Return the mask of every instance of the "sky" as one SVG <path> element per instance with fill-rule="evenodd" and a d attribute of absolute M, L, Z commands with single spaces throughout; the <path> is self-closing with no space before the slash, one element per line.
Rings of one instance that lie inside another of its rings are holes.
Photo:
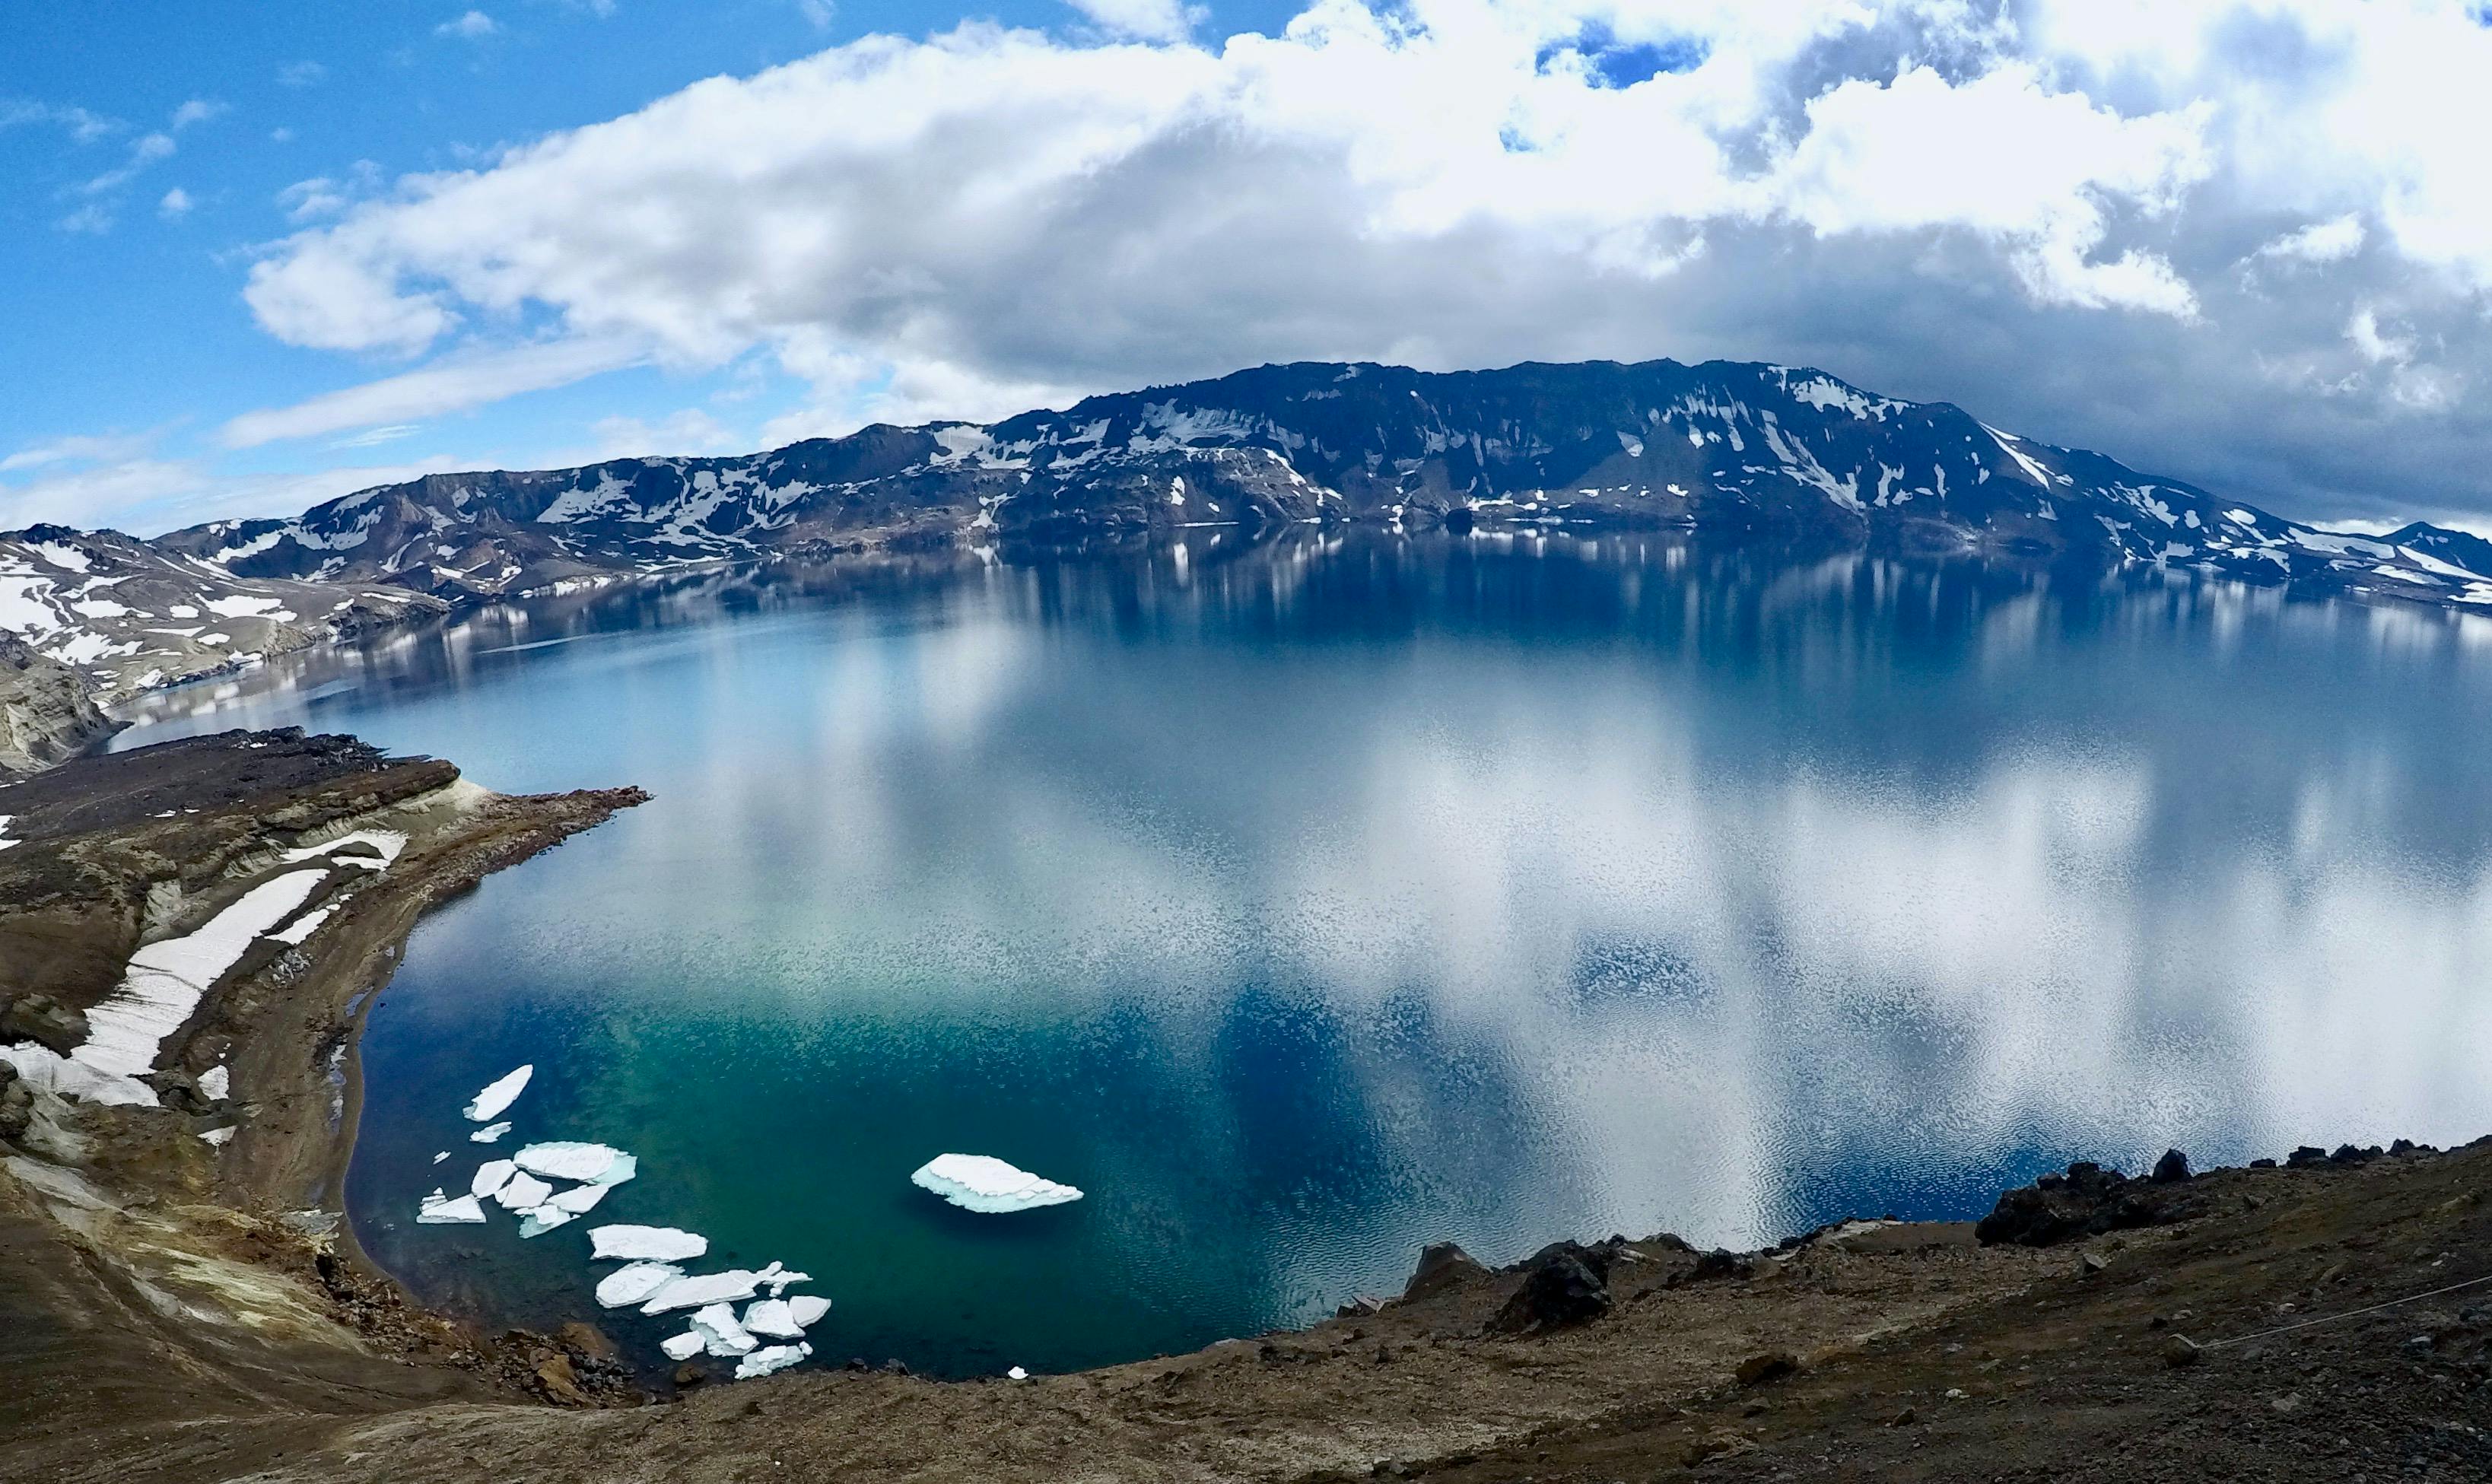
<path fill-rule="evenodd" d="M 1815 366 L 1884 394 L 1954 401 L 1994 424 L 2307 519 L 2378 526 L 2418 516 L 2492 531 L 2491 28 L 2484 0 L 1019 0 L 964 6 L 875 0 L 503 0 L 129 4 L 7 7 L 0 24 L 0 519 L 154 531 L 234 515 L 287 515 L 326 497 L 439 469 L 560 466 L 623 455 L 740 453 L 884 421 L 971 420 L 1288 359 L 1373 359 L 1445 371 L 1536 359 L 1745 359 Z"/>

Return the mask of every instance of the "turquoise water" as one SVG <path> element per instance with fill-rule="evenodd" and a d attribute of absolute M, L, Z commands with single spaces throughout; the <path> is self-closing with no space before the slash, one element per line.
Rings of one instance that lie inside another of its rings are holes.
<path fill-rule="evenodd" d="M 347 1198 L 368 1250 L 428 1297 L 503 1323 L 594 1318 L 584 1230 L 604 1220 L 680 1225 L 710 1234 L 717 1258 L 802 1267 L 835 1304 L 816 1349 L 955 1375 L 1111 1362 L 1312 1320 L 1356 1292 L 1394 1292 L 1430 1239 L 1507 1261 L 1558 1237 L 1673 1230 L 1704 1244 L 1755 1245 L 1845 1214 L 1976 1215 L 2000 1187 L 2078 1156 L 2135 1167 L 2176 1143 L 2206 1164 L 2350 1140 L 2459 1142 L 2492 1129 L 2491 624 L 2147 576 L 2109 581 L 1844 559 L 1791 564 L 1642 539 L 1412 541 L 1357 535 L 1025 568 L 957 559 L 748 574 L 550 600 L 162 697 L 125 746 L 191 730 L 293 723 L 445 757 L 509 792 L 639 783 L 655 801 L 485 885 L 422 925 L 362 1044 L 368 1095 Z M 519 1061 L 538 1065 L 513 1138 L 599 1138 L 638 1153 L 641 1172 L 588 1220 L 523 1244 L 505 1216 L 484 1229 L 413 1225 L 417 1197 L 475 1166 L 459 1105 Z M 1076 1204 L 1001 1218 L 959 1213 L 908 1184 L 910 1170 L 944 1150 L 994 1154 L 1089 1193 Z M 671 1324 L 624 1313 L 607 1326 L 648 1361 Z"/>

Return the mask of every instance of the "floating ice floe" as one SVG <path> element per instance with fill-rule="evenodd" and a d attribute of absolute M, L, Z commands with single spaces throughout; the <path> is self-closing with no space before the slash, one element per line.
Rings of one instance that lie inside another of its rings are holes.
<path fill-rule="evenodd" d="M 546 1204 L 523 1212 L 519 1232 L 523 1239 L 532 1239 L 577 1219 L 573 1213 Z"/>
<path fill-rule="evenodd" d="M 703 1336 L 708 1353 L 722 1358 L 745 1355 L 757 1348 L 758 1342 L 737 1320 L 729 1304 L 722 1302 L 704 1306 L 694 1314 L 690 1321 L 692 1332 Z"/>
<path fill-rule="evenodd" d="M 490 1084 L 465 1106 L 463 1113 L 471 1121 L 483 1123 L 491 1121 L 511 1106 L 527 1084 L 533 1073 L 533 1065 L 526 1063 Z"/>
<path fill-rule="evenodd" d="M 513 1157 L 521 1169 L 537 1175 L 602 1185 L 617 1184 L 632 1178 L 637 1174 L 637 1158 L 606 1144 L 571 1142 L 550 1142 L 524 1145 Z"/>
<path fill-rule="evenodd" d="M 740 1301 L 755 1296 L 757 1275 L 752 1270 L 732 1269 L 721 1273 L 690 1276 L 674 1280 L 653 1293 L 642 1305 L 641 1313 L 650 1315 L 724 1302 Z"/>
<path fill-rule="evenodd" d="M 1083 1198 L 1079 1189 L 1050 1181 L 992 1156 L 945 1153 L 913 1172 L 912 1182 L 961 1208 L 983 1213 L 1004 1213 L 1073 1202 Z"/>
<path fill-rule="evenodd" d="M 551 1197 L 553 1189 L 551 1185 L 524 1172 L 515 1172 L 492 1198 L 506 1209 L 518 1212 L 532 1211 Z"/>
<path fill-rule="evenodd" d="M 513 1125 L 507 1121 L 493 1123 L 469 1135 L 472 1143 L 490 1144 L 497 1142 L 510 1131 Z"/>
<path fill-rule="evenodd" d="M 517 1172 L 517 1167 L 514 1162 L 504 1159 L 488 1161 L 480 1167 L 471 1180 L 470 1194 L 481 1200 L 495 1198 Z"/>
<path fill-rule="evenodd" d="M 578 1215 L 584 1215 L 603 1200 L 615 1187 L 608 1183 L 593 1183 L 559 1192 L 546 1204 Z"/>
<path fill-rule="evenodd" d="M 800 1295 L 786 1301 L 792 1321 L 800 1329 L 808 1328 L 827 1315 L 833 1305 L 830 1299 L 813 1295 Z"/>
<path fill-rule="evenodd" d="M 756 1275 L 756 1287 L 767 1289 L 772 1298 L 783 1296 L 786 1288 L 797 1283 L 808 1283 L 812 1281 L 810 1274 L 798 1271 L 786 1270 L 781 1263 L 774 1261 Z"/>
<path fill-rule="evenodd" d="M 683 1362 L 706 1349 L 707 1339 L 702 1333 L 689 1331 L 684 1333 L 668 1337 L 660 1343 L 662 1350 L 670 1359 Z"/>
<path fill-rule="evenodd" d="M 796 1344 L 762 1348 L 754 1350 L 740 1360 L 733 1378 L 739 1380 L 768 1376 L 797 1363 L 813 1353 L 810 1345 Z"/>
<path fill-rule="evenodd" d="M 621 1224 L 599 1227 L 590 1232 L 593 1259 L 660 1261 L 678 1261 L 700 1258 L 706 1254 L 708 1243 L 704 1236 L 671 1228 Z"/>
<path fill-rule="evenodd" d="M 790 1302 L 778 1298 L 757 1299 L 747 1306 L 742 1319 L 743 1326 L 753 1334 L 770 1338 L 794 1340 L 803 1337 L 804 1326 L 796 1321 Z"/>
<path fill-rule="evenodd" d="M 447 1161 L 450 1157 L 448 1151 L 438 1151 L 432 1158 L 431 1163 L 437 1165 Z"/>
<path fill-rule="evenodd" d="M 668 1284 L 684 1276 L 683 1268 L 671 1263 L 637 1261 L 608 1274 L 596 1285 L 595 1297 L 602 1308 L 617 1308 L 641 1303 Z"/>
<path fill-rule="evenodd" d="M 199 1075 L 197 1084 L 201 1093 L 211 1100 L 222 1101 L 229 1099 L 231 1084 L 230 1068 L 220 1064 Z"/>
<path fill-rule="evenodd" d="M 451 1200 L 442 1189 L 436 1188 L 421 1202 L 417 1220 L 419 1224 L 477 1224 L 485 1222 L 487 1218 L 477 1198 L 471 1195 Z"/>

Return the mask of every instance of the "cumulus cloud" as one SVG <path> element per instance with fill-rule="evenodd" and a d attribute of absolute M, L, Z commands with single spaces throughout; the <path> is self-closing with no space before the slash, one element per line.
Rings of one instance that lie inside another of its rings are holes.
<path fill-rule="evenodd" d="M 434 27 L 434 34 L 439 37 L 474 41 L 499 33 L 500 27 L 489 15 L 477 10 L 470 10 Z"/>
<path fill-rule="evenodd" d="M 175 187 L 165 193 L 159 202 L 158 209 L 160 215 L 167 220 L 175 220 L 187 215 L 195 207 L 195 201 L 187 191 L 179 187 Z"/>
<path fill-rule="evenodd" d="M 2474 145 L 2492 125 L 2492 34 L 2458 3 L 2264 0 L 2175 7 L 2131 0 L 1414 0 L 1395 8 L 1315 0 L 1279 34 L 1200 45 L 1171 0 L 1087 0 L 1060 33 L 971 24 L 921 40 L 872 36 L 746 78 L 711 78 L 617 119 L 522 143 L 478 168 L 407 176 L 279 243 L 252 268 L 245 295 L 263 328 L 295 345 L 370 354 L 547 358 L 542 333 L 600 347 L 579 361 L 717 367 L 758 351 L 812 391 L 773 430 L 827 430 L 896 411 L 957 416 L 1297 356 L 1362 356 L 1443 367 L 1565 356 L 1726 355 L 1813 362 L 1897 394 L 1972 401 L 1992 420 L 2321 516 L 2410 494 L 2426 473 L 2446 505 L 2492 500 L 2479 476 L 2492 428 L 2449 369 L 2491 353 L 2492 212 Z M 2345 328 L 2364 305 L 2394 301 L 2401 316 L 2449 319 L 2427 396 L 2418 357 L 2381 377 Z M 328 400 L 320 414 L 236 420 L 248 442 L 339 430 L 349 412 L 391 421 L 422 370 Z M 460 398 L 543 382 L 459 373 Z M 2289 296 L 2241 264 L 2293 270 Z"/>
<path fill-rule="evenodd" d="M 2329 221 L 2315 223 L 2263 244 L 2252 256 L 2310 264 L 2333 263 L 2347 259 L 2359 251 L 2367 236 L 2358 214 L 2349 213 Z"/>

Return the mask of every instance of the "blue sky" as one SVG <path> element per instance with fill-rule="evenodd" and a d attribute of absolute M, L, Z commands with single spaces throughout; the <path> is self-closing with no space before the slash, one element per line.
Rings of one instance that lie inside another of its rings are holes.
<path fill-rule="evenodd" d="M 472 166 L 499 146 L 613 117 L 707 75 L 756 72 L 871 31 L 923 34 L 978 15 L 1015 25 L 1086 26 L 1081 14 L 1052 0 L 960 9 L 880 1 L 726 0 L 710 4 L 516 0 L 484 8 L 377 0 L 371 4 L 147 0 L 115 6 L 12 6 L 0 14 L 0 306 L 13 329 L 0 342 L 0 458 L 93 438 L 165 451 L 191 449 L 225 419 L 402 369 L 396 359 L 348 357 L 289 345 L 258 327 L 239 292 L 255 254 L 294 229 L 286 192 L 307 180 L 349 181 Z M 147 498 L 134 525 L 221 514 L 224 488 L 346 467 L 453 452 L 480 463 L 522 462 L 594 442 L 593 424 L 611 417 L 661 419 L 697 397 L 680 375 L 632 371 L 471 411 L 450 427 L 343 449 L 357 434 L 216 454 L 194 508 L 176 482 L 167 499 Z M 1247 25 L 1287 17 L 1278 6 L 1222 6 Z M 74 511 L 0 509 L 0 522 L 78 518 Z M 99 501 L 94 520 L 121 514 Z"/>
<path fill-rule="evenodd" d="M 2492 516 L 2492 428 L 2479 388 L 2492 362 L 2492 218 L 2473 142 L 2492 132 L 2484 25 L 2457 0 L 2269 0 L 2172 8 L 2131 0 L 1024 0 L 961 10 L 863 0 L 489 0 L 483 5 L 153 4 L 11 7 L 0 18 L 1 526 L 44 519 L 149 530 L 234 513 L 273 514 L 419 470 L 743 450 L 884 419 L 974 417 L 1289 357 L 1373 357 L 1439 368 L 1589 355 L 1804 361 L 1892 395 L 1955 400 L 1994 422 L 2317 519 Z"/>

